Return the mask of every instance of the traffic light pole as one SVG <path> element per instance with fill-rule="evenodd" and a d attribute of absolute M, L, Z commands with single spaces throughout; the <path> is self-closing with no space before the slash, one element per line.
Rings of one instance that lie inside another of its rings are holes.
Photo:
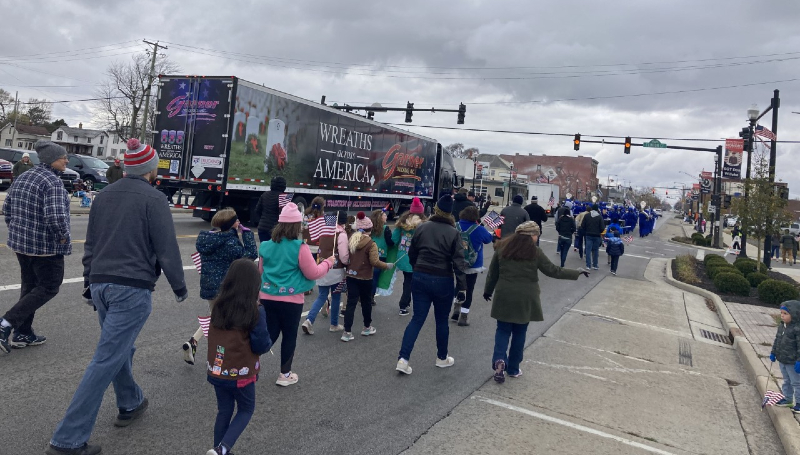
<path fill-rule="evenodd" d="M 772 131 L 773 135 L 771 140 L 770 147 L 769 173 L 768 175 L 771 188 L 774 188 L 776 159 L 776 140 L 778 124 L 778 109 L 780 104 L 779 91 L 776 89 L 769 108 L 762 114 L 762 116 L 771 109 L 772 111 Z M 771 235 L 773 220 L 768 218 L 766 221 L 767 232 L 764 243 L 764 255 L 763 262 L 768 268 L 771 268 Z"/>

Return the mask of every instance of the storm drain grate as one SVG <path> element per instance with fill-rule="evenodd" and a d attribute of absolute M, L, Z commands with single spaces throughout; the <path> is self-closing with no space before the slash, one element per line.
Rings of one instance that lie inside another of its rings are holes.
<path fill-rule="evenodd" d="M 700 333 L 702 337 L 715 341 L 726 344 L 732 344 L 732 340 L 729 336 L 713 332 L 710 332 L 700 328 Z"/>

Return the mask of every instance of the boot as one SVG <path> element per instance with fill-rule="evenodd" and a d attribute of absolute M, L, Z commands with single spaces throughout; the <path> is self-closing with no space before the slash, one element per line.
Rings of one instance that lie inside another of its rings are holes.
<path fill-rule="evenodd" d="M 461 314 L 460 309 L 461 311 L 461 305 L 457 303 L 454 302 L 453 307 L 453 312 L 451 316 L 451 321 L 455 322 L 459 320 L 459 315 Z"/>
<path fill-rule="evenodd" d="M 469 326 L 468 319 L 468 313 L 461 313 L 458 320 L 458 326 Z"/>

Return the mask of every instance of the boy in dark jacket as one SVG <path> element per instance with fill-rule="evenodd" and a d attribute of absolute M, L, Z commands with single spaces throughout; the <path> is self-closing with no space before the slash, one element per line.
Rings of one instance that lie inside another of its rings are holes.
<path fill-rule="evenodd" d="M 796 404 L 795 399 L 800 399 L 800 301 L 790 300 L 782 303 L 780 308 L 782 322 L 778 327 L 770 356 L 770 362 L 778 361 L 781 373 L 784 379 L 782 391 L 785 398 L 779 401 L 776 405 L 791 407 L 793 413 L 800 413 L 800 404 Z"/>
<path fill-rule="evenodd" d="M 615 275 L 618 267 L 619 259 L 624 253 L 624 244 L 618 235 L 620 231 L 613 229 L 609 231 L 606 237 L 607 243 L 606 251 L 611 261 L 610 264 L 612 274 Z"/>
<path fill-rule="evenodd" d="M 272 231 L 278 221 L 281 210 L 279 203 L 279 196 L 286 190 L 286 182 L 285 178 L 281 176 L 277 176 L 270 181 L 270 191 L 263 193 L 260 197 L 251 217 L 251 221 L 259 223 L 257 228 L 260 242 L 270 240 Z"/>

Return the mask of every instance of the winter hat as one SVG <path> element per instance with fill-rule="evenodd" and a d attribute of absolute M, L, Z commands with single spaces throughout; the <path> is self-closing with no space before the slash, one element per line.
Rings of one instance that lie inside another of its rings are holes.
<path fill-rule="evenodd" d="M 436 206 L 439 210 L 445 213 L 451 213 L 453 208 L 453 198 L 449 195 L 442 196 L 437 202 Z"/>
<path fill-rule="evenodd" d="M 522 195 L 517 194 L 512 198 L 513 203 L 521 204 L 523 203 L 523 199 Z"/>
<path fill-rule="evenodd" d="M 57 160 L 67 155 L 66 150 L 61 146 L 50 141 L 40 140 L 35 143 L 34 147 L 38 154 L 40 162 L 47 164 L 51 164 Z"/>
<path fill-rule="evenodd" d="M 338 211 L 337 214 L 337 224 L 342 225 L 346 225 L 348 216 L 346 211 Z"/>
<path fill-rule="evenodd" d="M 592 204 L 590 208 L 590 210 L 594 211 L 598 211 L 599 209 L 599 208 L 597 204 Z"/>
<path fill-rule="evenodd" d="M 410 208 L 410 213 L 415 214 L 420 214 L 424 213 L 424 207 L 419 198 L 415 197 L 412 201 Z"/>
<path fill-rule="evenodd" d="M 540 235 L 540 230 L 539 226 L 536 222 L 532 221 L 528 221 L 516 226 L 515 233 L 527 235 Z"/>
<path fill-rule="evenodd" d="M 365 212 L 358 212 L 356 218 L 356 229 L 361 230 L 367 230 L 372 228 L 373 224 L 370 218 L 366 217 Z"/>
<path fill-rule="evenodd" d="M 474 191 L 469 191 L 467 195 L 469 196 L 467 197 L 475 197 L 476 195 Z"/>
<path fill-rule="evenodd" d="M 780 308 L 780 310 L 782 310 L 788 312 L 789 312 L 788 308 L 784 305 L 783 304 Z"/>
<path fill-rule="evenodd" d="M 270 191 L 283 192 L 287 186 L 285 178 L 282 176 L 276 176 L 271 180 L 270 185 Z"/>
<path fill-rule="evenodd" d="M 573 207 L 573 205 L 572 201 L 566 201 L 564 204 L 566 208 L 572 209 Z"/>
<path fill-rule="evenodd" d="M 158 156 L 153 148 L 149 145 L 145 144 L 141 144 L 139 140 L 135 138 L 130 138 L 127 143 L 127 149 L 124 156 L 125 171 L 129 174 L 141 176 L 157 168 L 158 162 Z"/>
<path fill-rule="evenodd" d="M 299 210 L 297 205 L 295 203 L 289 202 L 282 209 L 278 221 L 281 223 L 298 223 L 302 222 L 302 216 Z"/>
<path fill-rule="evenodd" d="M 533 202 L 537 202 L 538 201 L 538 197 L 534 195 L 534 196 L 531 197 L 531 201 Z"/>
<path fill-rule="evenodd" d="M 30 156 L 28 152 L 25 152 L 22 157 L 23 158 L 29 158 Z"/>

